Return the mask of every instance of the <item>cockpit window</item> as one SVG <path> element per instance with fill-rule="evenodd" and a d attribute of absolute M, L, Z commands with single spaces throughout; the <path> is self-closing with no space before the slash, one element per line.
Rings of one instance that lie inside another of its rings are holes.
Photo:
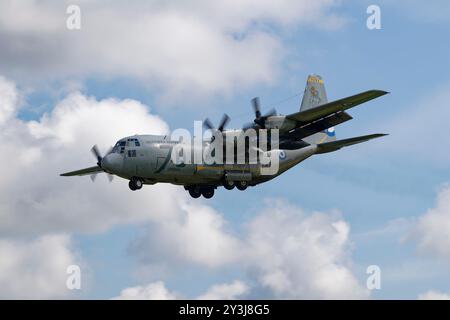
<path fill-rule="evenodd" d="M 122 153 L 120 154 L 124 153 L 126 142 L 125 140 L 121 141 L 118 141 L 114 147 L 113 148 L 111 152 L 112 153 Z"/>
<path fill-rule="evenodd" d="M 127 139 L 128 144 L 127 142 L 128 147 L 129 146 L 133 146 L 140 147 L 141 145 L 138 139 L 134 138 L 131 138 Z"/>

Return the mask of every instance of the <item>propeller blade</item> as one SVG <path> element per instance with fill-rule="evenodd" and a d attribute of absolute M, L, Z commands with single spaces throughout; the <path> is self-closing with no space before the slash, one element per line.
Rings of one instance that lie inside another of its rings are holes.
<path fill-rule="evenodd" d="M 102 159 L 102 157 L 98 149 L 97 145 L 94 145 L 91 149 L 92 152 L 96 158 L 98 162 L 99 167 Z"/>
<path fill-rule="evenodd" d="M 204 128 L 211 130 L 215 129 L 214 128 L 214 125 L 212 123 L 209 119 L 210 118 L 206 118 L 203 123 Z"/>
<path fill-rule="evenodd" d="M 112 174 L 107 174 L 108 179 L 110 183 L 113 181 L 114 177 Z"/>
<path fill-rule="evenodd" d="M 277 114 L 276 110 L 273 108 L 270 110 L 266 113 L 265 112 L 264 118 L 267 118 L 272 116 L 276 116 Z"/>
<path fill-rule="evenodd" d="M 94 182 L 95 182 L 97 175 L 97 173 L 93 173 L 95 174 L 91 174 L 90 177 L 91 181 Z"/>
<path fill-rule="evenodd" d="M 220 124 L 218 128 L 218 129 L 221 133 L 229 122 L 230 121 L 230 117 L 226 114 L 225 113 L 222 117 Z"/>
<path fill-rule="evenodd" d="M 256 97 L 251 100 L 251 101 L 255 114 L 255 116 L 257 119 L 261 117 L 261 112 L 260 101 L 259 97 Z"/>

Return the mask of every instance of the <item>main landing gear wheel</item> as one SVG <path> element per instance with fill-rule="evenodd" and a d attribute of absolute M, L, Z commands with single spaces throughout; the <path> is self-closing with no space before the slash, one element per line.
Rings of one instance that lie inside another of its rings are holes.
<path fill-rule="evenodd" d="M 234 189 L 235 185 L 234 181 L 229 181 L 225 179 L 223 183 L 224 188 L 228 190 L 230 190 Z"/>
<path fill-rule="evenodd" d="M 213 197 L 214 195 L 214 189 L 212 188 L 208 188 L 203 190 L 202 189 L 202 194 L 204 198 L 209 199 Z"/>
<path fill-rule="evenodd" d="M 189 188 L 189 193 L 191 197 L 195 198 L 199 198 L 201 195 L 201 193 L 199 189 L 195 188 L 191 188 L 190 190 Z"/>
<path fill-rule="evenodd" d="M 129 182 L 129 187 L 132 191 L 139 190 L 143 187 L 143 181 L 140 179 L 136 178 L 132 178 Z"/>
<path fill-rule="evenodd" d="M 247 189 L 248 185 L 248 182 L 246 181 L 239 181 L 236 183 L 236 187 L 240 190 L 242 191 Z"/>

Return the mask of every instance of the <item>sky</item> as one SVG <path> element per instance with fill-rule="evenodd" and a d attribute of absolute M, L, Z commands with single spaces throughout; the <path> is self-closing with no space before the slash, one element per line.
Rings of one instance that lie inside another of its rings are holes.
<path fill-rule="evenodd" d="M 450 29 L 450 5 L 445 1 L 296 0 L 268 1 L 129 1 L 1 1 L 0 5 L 0 108 L 1 166 L 0 197 L 0 298 L 83 299 L 450 299 L 450 193 L 448 120 L 450 116 L 450 67 L 446 62 L 450 53 L 447 34 Z M 374 133 L 388 133 L 389 136 L 332 153 L 314 156 L 268 183 L 243 191 L 218 189 L 213 199 L 192 199 L 182 187 L 159 184 L 131 193 L 125 180 L 117 178 L 111 182 L 102 174 L 93 182 L 87 177 L 61 178 L 60 173 L 94 165 L 90 148 L 96 143 L 103 152 L 122 137 L 134 134 L 162 134 L 178 128 L 193 130 L 194 121 L 209 118 L 216 124 L 224 112 L 232 118 L 229 127 L 238 128 L 253 118 L 250 100 L 259 95 L 264 111 L 274 107 L 281 115 L 298 111 L 307 76 L 314 73 L 323 76 L 329 101 L 372 89 L 388 90 L 390 94 L 348 111 L 354 119 L 335 128 L 338 139 Z M 381 15 L 381 30 L 367 28 L 368 6 L 378 5 Z M 68 266 L 78 266 L 81 273 L 81 289 L 67 288 Z M 67 28 L 71 4 L 80 8 L 80 29 Z M 367 287 L 369 265 L 379 267 L 380 288 Z"/>

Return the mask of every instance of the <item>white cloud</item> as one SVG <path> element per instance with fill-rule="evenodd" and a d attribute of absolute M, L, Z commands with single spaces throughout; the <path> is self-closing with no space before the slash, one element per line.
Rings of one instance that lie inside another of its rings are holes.
<path fill-rule="evenodd" d="M 192 203 L 186 203 L 181 206 L 181 210 L 175 216 L 168 219 L 162 219 L 157 225 L 152 223 L 145 237 L 136 242 L 131 250 L 138 255 L 142 262 L 147 262 L 156 263 L 161 260 L 166 261 L 170 261 L 174 264 L 179 261 L 205 266 L 212 268 L 224 265 L 234 261 L 239 250 L 239 241 L 227 230 L 225 221 L 221 214 L 210 207 L 205 205 Z"/>
<path fill-rule="evenodd" d="M 0 20 L 2 24 L 0 39 L 2 46 L 0 53 L 0 67 L 10 76 L 36 80 L 84 76 L 88 75 L 130 77 L 145 81 L 150 86 L 161 86 L 164 93 L 183 97 L 215 92 L 226 93 L 235 88 L 274 81 L 286 51 L 278 35 L 272 30 L 299 24 L 310 24 L 314 26 L 339 26 L 343 20 L 327 11 L 339 3 L 335 0 L 322 0 L 316 1 L 300 0 L 267 1 L 245 0 L 238 3 L 225 0 L 211 2 L 199 1 L 136 1 L 132 3 L 92 1 L 76 1 L 81 9 L 81 31 L 70 31 L 66 29 L 66 8 L 73 1 L 47 1 L 8 1 L 0 3 Z"/>
<path fill-rule="evenodd" d="M 410 236 L 418 242 L 418 248 L 422 253 L 435 255 L 436 257 L 450 258 L 450 253 L 449 249 L 450 245 L 450 186 L 446 185 L 440 191 L 437 197 L 437 202 L 435 207 L 427 211 L 424 215 L 419 218 L 415 229 Z"/>
<path fill-rule="evenodd" d="M 237 280 L 233 282 L 228 284 L 222 284 L 214 285 L 210 288 L 204 294 L 200 295 L 197 299 L 202 300 L 234 300 L 239 298 L 243 295 L 247 294 L 249 292 L 249 288 L 244 282 Z"/>
<path fill-rule="evenodd" d="M 8 80 L 1 76 L 0 77 L 0 97 L 3 99 L 0 103 L 0 126 L 12 117 L 13 117 L 17 110 L 19 97 L 18 92 L 14 83 Z"/>
<path fill-rule="evenodd" d="M 70 237 L 62 234 L 41 236 L 31 240 L 20 240 L 0 239 L 0 298 L 7 299 L 21 298 L 22 299 L 32 299 L 57 298 L 68 297 L 73 292 L 67 289 L 66 282 L 68 276 L 66 272 L 68 266 L 74 264 L 81 265 L 80 258 L 73 251 Z"/>
<path fill-rule="evenodd" d="M 126 288 L 122 290 L 119 296 L 113 298 L 111 299 L 118 300 L 171 300 L 184 298 L 178 294 L 167 289 L 163 281 L 156 281 L 144 286 L 138 286 Z M 231 300 L 236 299 L 249 292 L 249 287 L 241 281 L 235 280 L 234 282 L 227 284 L 212 285 L 204 294 L 200 295 L 197 299 L 204 300 Z"/>
<path fill-rule="evenodd" d="M 440 292 L 432 290 L 431 290 L 421 294 L 418 297 L 419 300 L 450 300 L 450 295 Z"/>
<path fill-rule="evenodd" d="M 151 283 L 146 286 L 139 286 L 127 288 L 121 291 L 120 295 L 112 299 L 119 300 L 172 300 L 177 298 L 177 295 L 171 292 L 167 289 L 162 281 Z"/>
<path fill-rule="evenodd" d="M 168 237 L 161 236 L 155 228 L 150 228 L 146 237 L 137 241 L 133 248 L 133 252 L 138 255 L 145 268 L 162 261 L 172 261 L 172 265 L 178 265 L 172 259 L 180 259 L 185 263 L 194 263 L 199 266 L 222 268 L 234 267 L 248 275 L 251 282 L 257 284 L 249 294 L 253 296 L 260 296 L 257 291 L 263 291 L 262 296 L 280 298 L 314 298 L 323 299 L 368 298 L 368 291 L 363 288 L 352 273 L 350 259 L 349 225 L 336 214 L 317 213 L 307 214 L 301 209 L 279 200 L 265 202 L 266 208 L 252 220 L 243 232 L 246 236 L 242 238 L 234 236 L 219 223 L 211 223 L 221 216 L 210 209 L 196 207 L 194 215 L 206 215 L 202 224 L 190 224 L 189 212 L 185 217 L 184 223 L 177 223 L 167 230 L 161 229 L 162 233 Z M 238 289 L 238 285 L 232 287 L 222 286 L 214 287 L 204 296 L 210 296 L 233 289 Z"/>
<path fill-rule="evenodd" d="M 309 299 L 313 298 L 324 299 L 368 298 L 368 291 L 360 286 L 351 271 L 349 257 L 349 225 L 335 214 L 314 213 L 307 215 L 299 208 L 276 200 L 272 205 L 268 203 L 268 208 L 251 222 L 248 231 L 249 236 L 245 253 L 247 263 L 258 281 L 263 288 L 268 288 L 278 298 L 300 298 Z"/>

